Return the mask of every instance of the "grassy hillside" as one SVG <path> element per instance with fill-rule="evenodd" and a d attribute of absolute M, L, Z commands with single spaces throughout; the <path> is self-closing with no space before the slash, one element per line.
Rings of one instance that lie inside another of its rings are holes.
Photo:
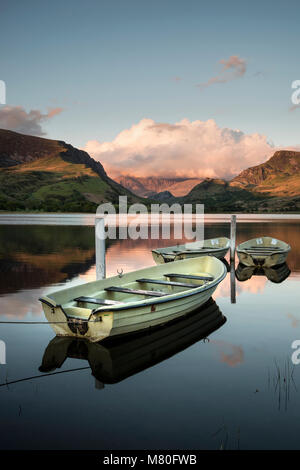
<path fill-rule="evenodd" d="M 129 203 L 140 201 L 139 198 L 108 177 L 100 163 L 93 160 L 87 153 L 74 148 L 63 142 L 18 134 L 10 131 L 0 130 L 0 210 L 18 210 L 60 212 L 94 212 L 99 204 L 105 202 L 111 202 L 118 205 L 118 195 L 127 195 Z"/>
<path fill-rule="evenodd" d="M 291 197 L 300 196 L 300 152 L 282 150 L 275 152 L 273 156 L 266 162 L 260 165 L 246 169 L 242 173 L 232 180 L 231 185 L 235 187 L 243 188 L 256 193 L 262 193 L 265 195 L 274 196 Z"/>

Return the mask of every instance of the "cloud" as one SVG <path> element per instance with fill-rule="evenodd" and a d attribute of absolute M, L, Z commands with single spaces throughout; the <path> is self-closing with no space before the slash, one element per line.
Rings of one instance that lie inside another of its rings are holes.
<path fill-rule="evenodd" d="M 103 164 L 107 172 L 113 177 L 123 174 L 128 174 L 138 176 L 163 176 L 178 177 L 182 176 L 197 177 L 218 177 L 228 179 L 232 178 L 244 169 L 264 162 L 271 156 L 274 150 L 265 136 L 258 134 L 246 134 L 239 130 L 219 127 L 214 120 L 200 121 L 191 121 L 184 119 L 175 124 L 163 123 L 158 123 L 151 119 L 144 119 L 119 133 L 112 142 L 101 142 L 94 140 L 87 142 L 85 150 L 97 160 Z"/>
<path fill-rule="evenodd" d="M 220 359 L 221 362 L 225 363 L 231 367 L 234 367 L 243 363 L 244 361 L 244 352 L 242 347 L 240 346 L 235 345 L 225 341 L 217 340 L 212 340 L 211 343 L 216 345 L 219 353 Z"/>
<path fill-rule="evenodd" d="M 289 111 L 292 112 L 299 108 L 300 106 L 300 104 L 296 104 L 292 106 L 289 108 Z"/>
<path fill-rule="evenodd" d="M 195 85 L 200 88 L 205 88 L 218 83 L 225 83 L 234 79 L 243 77 L 246 72 L 247 65 L 246 64 L 246 60 L 238 57 L 239 56 L 230 56 L 228 60 L 221 59 L 218 63 L 223 64 L 223 68 L 217 76 L 213 77 L 206 82 L 202 83 Z"/>
<path fill-rule="evenodd" d="M 32 110 L 28 112 L 21 106 L 5 106 L 0 108 L 0 128 L 14 131 L 26 134 L 40 136 L 47 134 L 42 130 L 42 124 L 62 112 L 62 108 L 49 108 L 48 113 L 44 114 L 37 110 Z"/>
<path fill-rule="evenodd" d="M 298 318 L 294 315 L 290 313 L 287 313 L 286 316 L 291 320 L 291 324 L 293 328 L 297 328 L 299 326 L 300 320 L 299 318 Z"/>

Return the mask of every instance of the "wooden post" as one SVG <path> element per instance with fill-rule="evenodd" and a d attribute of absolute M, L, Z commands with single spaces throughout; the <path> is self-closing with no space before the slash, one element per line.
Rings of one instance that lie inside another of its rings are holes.
<path fill-rule="evenodd" d="M 235 256 L 236 240 L 236 215 L 231 215 L 231 222 L 230 241 L 230 260 L 233 261 L 235 260 Z"/>
<path fill-rule="evenodd" d="M 236 287 L 235 266 L 235 260 L 236 238 L 236 215 L 231 215 L 231 219 L 230 240 L 230 275 L 231 297 L 231 303 L 234 304 L 236 303 Z"/>
<path fill-rule="evenodd" d="M 105 225 L 104 220 L 104 216 L 100 217 L 96 215 L 95 218 L 95 241 L 96 263 L 96 280 L 104 279 L 106 276 L 106 270 L 105 249 L 105 232 L 104 227 Z"/>

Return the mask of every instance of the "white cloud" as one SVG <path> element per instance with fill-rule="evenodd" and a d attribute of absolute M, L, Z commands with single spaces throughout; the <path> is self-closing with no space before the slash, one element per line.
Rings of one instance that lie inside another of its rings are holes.
<path fill-rule="evenodd" d="M 199 120 L 191 122 L 186 118 L 175 124 L 163 123 L 157 123 L 151 119 L 144 119 L 130 128 L 120 132 L 112 142 L 100 142 L 96 140 L 87 142 L 85 150 L 97 160 L 103 164 L 106 170 L 112 177 L 122 174 L 128 174 L 138 176 L 176 176 L 232 178 L 245 168 L 262 163 L 272 155 L 274 149 L 267 141 L 265 136 L 258 134 L 245 134 L 241 131 L 227 128 L 220 128 L 214 120 L 201 121 Z"/>

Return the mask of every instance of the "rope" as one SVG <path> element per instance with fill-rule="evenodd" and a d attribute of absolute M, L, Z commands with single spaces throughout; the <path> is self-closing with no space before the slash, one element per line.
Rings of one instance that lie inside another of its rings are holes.
<path fill-rule="evenodd" d="M 61 371 L 49 373 L 44 375 L 38 375 L 34 376 L 7 382 L 3 383 L 0 384 L 0 387 L 6 386 L 17 383 L 25 381 L 39 378 L 48 377 L 54 375 L 60 374 L 77 371 L 90 369 L 90 365 L 86 367 L 78 368 Z"/>
<path fill-rule="evenodd" d="M 74 319 L 70 319 L 70 321 L 66 321 L 46 322 L 33 322 L 27 321 L 29 322 L 19 321 L 0 321 L 0 324 L 21 324 L 19 325 L 30 324 L 48 325 L 51 324 L 69 324 L 73 322 L 74 320 L 74 324 L 76 322 L 93 323 L 97 323 L 99 322 L 94 320 Z"/>

